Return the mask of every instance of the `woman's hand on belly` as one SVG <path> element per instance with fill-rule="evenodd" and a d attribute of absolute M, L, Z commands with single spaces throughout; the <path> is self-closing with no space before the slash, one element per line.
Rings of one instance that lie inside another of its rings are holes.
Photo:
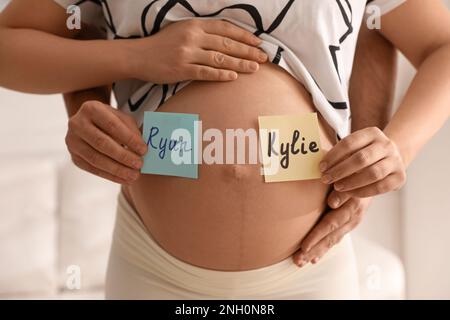
<path fill-rule="evenodd" d="M 253 73 L 259 69 L 259 63 L 264 63 L 267 59 L 267 55 L 257 47 L 262 41 L 250 32 L 223 20 L 212 20 L 192 19 L 173 23 L 165 27 L 156 34 L 146 38 L 129 40 L 128 44 L 132 55 L 127 59 L 131 62 L 130 77 L 154 83 L 174 83 L 187 80 L 225 81 L 235 80 L 239 73 Z"/>

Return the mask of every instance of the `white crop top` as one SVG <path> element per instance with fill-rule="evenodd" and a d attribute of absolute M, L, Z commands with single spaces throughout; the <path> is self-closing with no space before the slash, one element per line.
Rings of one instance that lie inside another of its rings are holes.
<path fill-rule="evenodd" d="M 227 20 L 258 35 L 263 41 L 260 47 L 268 54 L 270 60 L 286 70 L 306 87 L 312 96 L 314 105 L 336 132 L 338 140 L 344 137 L 351 132 L 350 109 L 348 91 L 349 80 L 351 75 L 358 33 L 366 11 L 366 6 L 375 5 L 383 15 L 406 1 L 404 0 L 282 0 L 272 1 L 250 0 L 62 0 L 54 0 L 64 7 L 75 4 L 80 5 L 83 22 L 93 24 L 104 23 L 109 39 L 118 39 L 150 36 L 172 22 L 194 18 Z M 134 116 L 140 126 L 142 122 L 144 111 L 153 111 L 190 82 L 158 85 L 137 80 L 124 80 L 114 83 L 114 93 L 120 109 Z"/>

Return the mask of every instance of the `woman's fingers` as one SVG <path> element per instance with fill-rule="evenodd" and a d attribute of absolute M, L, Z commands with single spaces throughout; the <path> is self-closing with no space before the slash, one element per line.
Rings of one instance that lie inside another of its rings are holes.
<path fill-rule="evenodd" d="M 186 71 L 190 79 L 194 80 L 207 81 L 228 81 L 237 80 L 238 76 L 237 72 L 229 70 L 213 68 L 213 67 L 192 64 L 188 67 Z"/>
<path fill-rule="evenodd" d="M 327 184 L 331 184 L 342 179 L 346 178 L 359 171 L 378 162 L 387 156 L 386 152 L 389 152 L 389 150 L 385 148 L 383 144 L 379 143 L 373 143 L 356 152 L 351 155 L 347 158 L 335 165 L 328 170 L 323 173 L 321 180 Z M 335 189 L 340 191 L 340 189 Z"/>
<path fill-rule="evenodd" d="M 111 111 L 112 107 L 98 102 L 97 104 L 87 109 L 87 112 L 91 112 L 90 117 L 91 121 L 113 139 L 119 143 L 125 145 L 137 154 L 142 156 L 147 152 L 147 147 L 141 136 L 131 130 Z"/>
<path fill-rule="evenodd" d="M 120 119 L 121 119 L 128 128 L 137 135 L 140 136 L 141 136 L 141 131 L 140 131 L 134 118 L 133 117 L 118 110 L 114 108 L 112 108 L 112 112 Z M 147 145 L 144 146 L 147 147 Z"/>
<path fill-rule="evenodd" d="M 118 162 L 130 168 L 139 169 L 143 166 L 143 160 L 136 154 L 125 148 L 118 143 L 100 129 L 93 125 L 87 125 L 77 131 L 77 135 L 93 148 L 108 157 L 113 159 Z"/>
<path fill-rule="evenodd" d="M 261 39 L 260 39 L 252 33 L 229 22 L 222 20 L 203 20 L 205 33 L 213 34 L 218 35 L 232 39 L 239 42 L 245 43 L 252 46 L 256 46 L 261 43 Z"/>
<path fill-rule="evenodd" d="M 332 190 L 328 197 L 327 202 L 330 208 L 335 209 L 336 209 L 341 206 L 348 201 L 348 200 L 352 198 L 352 197 L 349 193 L 336 191 L 337 190 Z"/>
<path fill-rule="evenodd" d="M 97 168 L 93 166 L 79 156 L 75 154 L 72 155 L 72 160 L 75 165 L 81 169 L 95 175 L 105 179 L 116 183 L 125 185 L 130 184 L 130 182 L 126 180 L 122 179 L 104 171 Z"/>
<path fill-rule="evenodd" d="M 369 185 L 384 179 L 392 172 L 395 171 L 396 163 L 393 159 L 389 158 L 385 158 L 369 166 L 363 170 L 341 180 L 340 180 L 334 184 L 334 189 L 341 192 L 350 191 Z"/>
<path fill-rule="evenodd" d="M 193 63 L 210 66 L 217 68 L 231 70 L 242 73 L 251 73 L 257 71 L 259 68 L 259 64 L 253 61 L 242 59 L 232 57 L 217 51 L 210 51 L 200 50 L 195 57 L 197 58 L 193 60 Z"/>
<path fill-rule="evenodd" d="M 111 107 L 95 101 L 90 101 L 83 104 L 78 113 L 70 118 L 68 132 L 66 136 L 66 143 L 75 164 L 82 169 L 109 180 L 123 184 L 131 184 L 140 177 L 140 169 L 144 163 L 140 155 L 142 155 L 147 151 L 147 147 L 140 136 L 140 132 L 135 121 L 131 117 L 121 113 Z"/>
<path fill-rule="evenodd" d="M 108 157 L 102 153 L 95 149 L 87 143 L 81 139 L 74 138 L 71 144 L 71 148 L 70 152 L 78 158 L 82 159 L 90 165 L 90 167 L 95 168 L 99 172 L 104 172 L 119 179 L 128 183 L 131 183 L 138 179 L 140 174 L 140 170 L 132 169 Z"/>
<path fill-rule="evenodd" d="M 320 165 L 320 169 L 323 173 L 322 178 L 323 183 L 334 184 L 334 189 L 338 191 L 349 193 L 351 196 L 365 198 L 399 189 L 403 185 L 406 180 L 405 164 L 395 142 L 389 139 L 382 131 L 377 128 L 366 128 L 352 134 L 341 141 L 326 154 Z"/>
<path fill-rule="evenodd" d="M 335 145 L 323 158 L 320 164 L 320 171 L 325 172 L 340 162 L 348 157 L 352 154 L 365 147 L 372 143 L 377 138 L 384 135 L 381 130 L 375 127 L 370 127 L 357 131 L 346 137 Z"/>
<path fill-rule="evenodd" d="M 229 38 L 217 35 L 208 35 L 202 39 L 202 43 L 200 44 L 203 49 L 216 51 L 234 57 L 253 61 L 257 62 L 262 63 L 266 62 L 268 57 L 262 50 L 256 47 L 247 45 Z"/>
<path fill-rule="evenodd" d="M 401 186 L 403 186 L 406 180 L 406 176 L 403 171 L 397 173 L 388 175 L 388 176 L 381 180 L 363 187 L 348 192 L 353 196 L 363 198 L 371 197 L 377 195 L 386 193 L 391 191 L 400 189 Z"/>

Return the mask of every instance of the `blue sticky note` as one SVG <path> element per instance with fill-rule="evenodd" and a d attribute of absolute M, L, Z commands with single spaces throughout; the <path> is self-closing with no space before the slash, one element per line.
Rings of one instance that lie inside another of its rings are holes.
<path fill-rule="evenodd" d="M 198 125 L 199 116 L 194 114 L 169 113 L 161 112 L 145 112 L 144 116 L 143 137 L 148 146 L 148 152 L 144 158 L 144 164 L 140 173 L 183 177 L 197 179 L 198 175 L 197 151 Z"/>

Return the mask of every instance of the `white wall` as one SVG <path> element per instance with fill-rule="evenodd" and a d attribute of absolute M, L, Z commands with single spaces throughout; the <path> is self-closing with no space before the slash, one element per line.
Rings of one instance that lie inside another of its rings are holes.
<path fill-rule="evenodd" d="M 0 154 L 2 157 L 13 154 L 38 154 L 44 156 L 51 154 L 60 153 L 65 151 L 64 137 L 66 130 L 66 120 L 67 118 L 61 96 L 55 95 L 48 96 L 38 95 L 31 95 L 13 92 L 0 87 Z"/>
<path fill-rule="evenodd" d="M 0 11 L 5 7 L 8 2 L 8 0 L 0 0 Z"/>

